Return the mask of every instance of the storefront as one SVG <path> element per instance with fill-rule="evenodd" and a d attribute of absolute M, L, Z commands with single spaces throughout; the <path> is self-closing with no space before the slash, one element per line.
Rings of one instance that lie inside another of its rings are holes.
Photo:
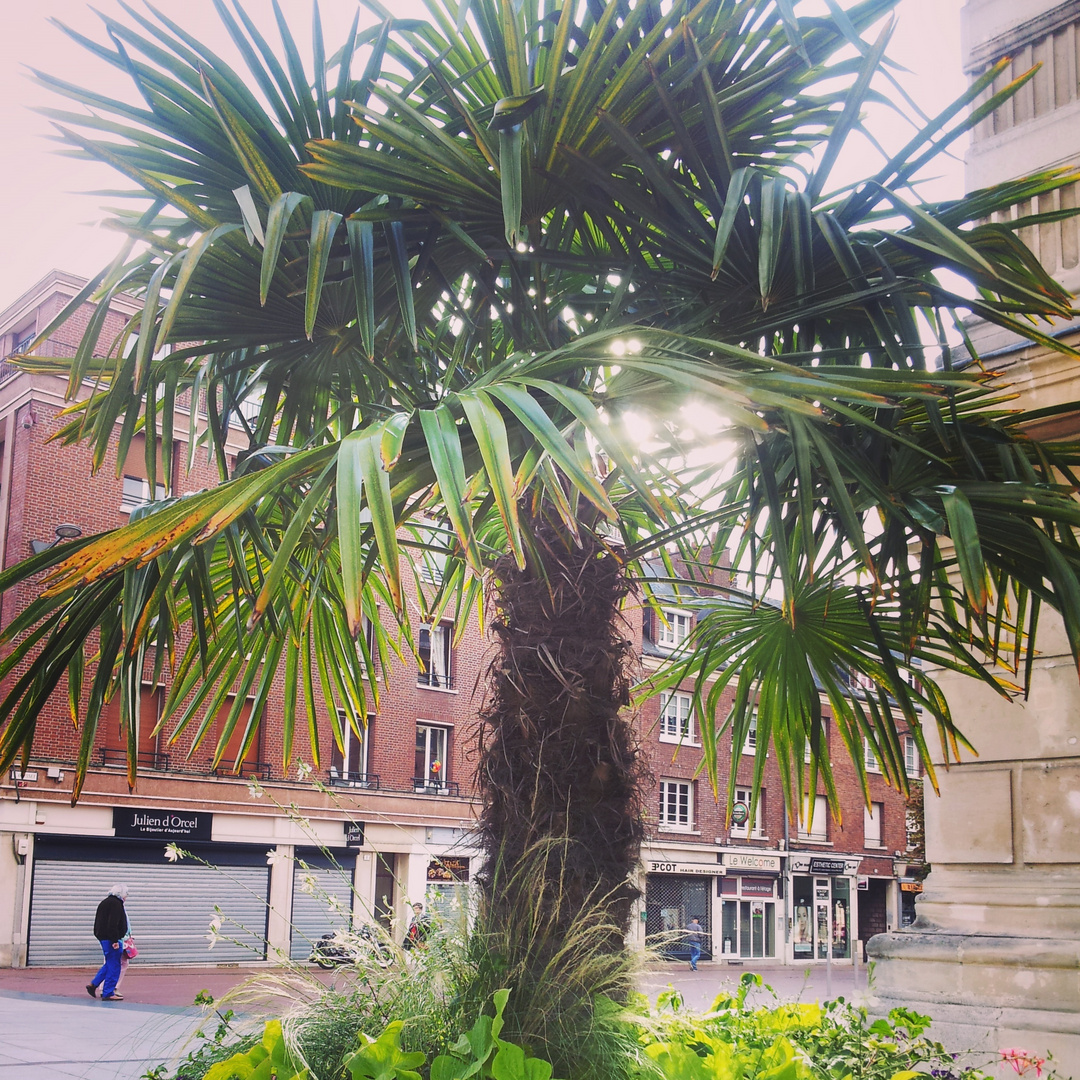
<path fill-rule="evenodd" d="M 718 894 L 714 882 L 719 880 L 726 870 L 715 863 L 687 862 L 661 858 L 646 858 L 645 925 L 647 946 L 658 951 L 665 959 L 688 960 L 690 953 L 687 927 L 695 917 L 703 928 L 701 960 L 713 960 L 715 950 L 713 930 L 713 897 Z"/>
<path fill-rule="evenodd" d="M 822 857 L 793 852 L 790 858 L 790 897 L 791 909 L 790 960 L 799 962 L 850 959 L 852 954 L 853 930 L 858 924 L 856 879 L 860 858 Z"/>
<path fill-rule="evenodd" d="M 403 934 L 412 900 L 426 899 L 432 910 L 467 913 L 469 884 L 479 856 L 463 827 L 413 826 L 324 817 L 186 809 L 179 799 L 173 806 L 121 807 L 89 804 L 66 810 L 61 823 L 43 820 L 61 814 L 26 803 L 1 803 L 0 834 L 10 858 L 0 864 L 0 910 L 9 916 L 0 930 L 0 952 L 16 966 L 86 966 L 100 963 L 100 949 L 91 934 L 96 907 L 114 885 L 128 886 L 127 908 L 142 964 L 192 964 L 306 960 L 319 936 L 346 926 L 381 919 L 392 934 Z M 12 829 L 16 816 L 24 828 Z"/>
<path fill-rule="evenodd" d="M 290 959 L 303 961 L 308 958 L 316 941 L 325 934 L 350 927 L 352 921 L 355 901 L 355 875 L 356 853 L 351 850 L 336 852 L 315 848 L 296 848 L 291 910 Z"/>
<path fill-rule="evenodd" d="M 917 917 L 916 902 L 923 889 L 922 881 L 914 878 L 901 878 L 899 882 L 900 898 L 900 927 L 906 927 L 912 925 Z"/>
<path fill-rule="evenodd" d="M 467 856 L 445 854 L 431 859 L 428 863 L 426 875 L 426 895 L 430 913 L 436 916 L 445 924 L 456 925 L 469 920 L 471 911 L 469 886 L 472 859 Z"/>
<path fill-rule="evenodd" d="M 721 909 L 720 958 L 740 959 L 747 958 L 763 959 L 776 957 L 778 932 L 782 930 L 782 915 L 783 881 L 781 874 L 781 857 L 777 855 L 727 851 L 720 854 L 726 875 L 718 879 L 717 886 Z"/>
<path fill-rule="evenodd" d="M 34 847 L 27 944 L 28 966 L 86 966 L 101 962 L 101 951 L 92 934 L 94 914 L 100 901 L 116 883 L 128 885 L 127 911 L 142 963 L 171 964 L 264 960 L 267 952 L 269 877 L 265 845 L 215 844 L 188 841 L 182 846 L 191 854 L 184 860 L 166 861 L 161 841 L 132 839 L 116 840 L 80 836 L 38 835 Z M 208 957 L 211 935 L 214 952 Z"/>

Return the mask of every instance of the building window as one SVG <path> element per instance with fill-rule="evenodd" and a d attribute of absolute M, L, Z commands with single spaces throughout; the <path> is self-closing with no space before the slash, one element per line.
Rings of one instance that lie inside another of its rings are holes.
<path fill-rule="evenodd" d="M 661 780 L 659 787 L 659 823 L 661 828 L 670 830 L 691 831 L 693 822 L 692 783 L 684 781 Z"/>
<path fill-rule="evenodd" d="M 873 802 L 869 808 L 864 807 L 864 843 L 866 847 L 882 847 L 882 832 L 883 802 Z"/>
<path fill-rule="evenodd" d="M 148 480 L 126 474 L 123 478 L 123 490 L 120 508 L 121 512 L 128 513 L 150 502 L 163 500 L 166 496 L 166 490 L 164 484 L 156 484 L 152 493 Z"/>
<path fill-rule="evenodd" d="M 683 644 L 689 635 L 692 624 L 692 617 L 690 613 L 682 610 L 671 608 L 662 608 L 661 612 L 662 616 L 659 622 L 657 644 L 665 649 L 674 649 Z"/>
<path fill-rule="evenodd" d="M 661 742 L 691 743 L 694 737 L 693 726 L 692 695 L 685 693 L 678 692 L 660 695 L 660 732 L 659 737 Z"/>
<path fill-rule="evenodd" d="M 433 626 L 429 624 L 422 624 L 420 628 L 418 647 L 420 666 L 418 674 L 418 685 L 434 688 L 445 689 L 452 688 L 451 648 L 453 624 L 440 623 Z"/>
<path fill-rule="evenodd" d="M 764 827 L 766 791 L 760 791 L 757 806 L 752 825 L 750 819 L 752 789 L 736 787 L 731 820 L 730 837 L 737 838 L 767 839 Z M 736 819 L 742 815 L 745 810 L 745 818 L 740 822 Z"/>
<path fill-rule="evenodd" d="M 362 670 L 366 672 L 370 661 L 372 675 L 378 673 L 378 646 L 375 622 L 366 615 L 362 615 L 361 630 L 360 637 L 357 642 L 357 648 Z"/>
<path fill-rule="evenodd" d="M 868 740 L 864 736 L 864 762 L 866 771 L 873 773 L 881 773 L 881 768 L 879 762 L 875 753 Z"/>
<path fill-rule="evenodd" d="M 419 576 L 422 581 L 437 585 L 441 584 L 444 577 L 447 560 L 447 551 L 453 534 L 449 523 L 430 519 L 422 518 L 417 526 L 410 530 L 415 540 L 416 568 Z"/>
<path fill-rule="evenodd" d="M 335 740 L 332 747 L 330 774 L 331 780 L 345 784 L 362 785 L 367 783 L 368 775 L 368 764 L 367 759 L 369 726 L 361 729 L 360 734 L 353 730 L 344 709 L 338 709 L 337 713 L 343 736 L 343 745 L 340 749 Z"/>
<path fill-rule="evenodd" d="M 33 325 L 13 333 L 10 354 L 14 355 L 26 353 L 33 341 L 35 336 L 35 329 Z"/>
<path fill-rule="evenodd" d="M 798 835 L 799 839 L 823 842 L 828 840 L 828 811 L 826 795 L 818 795 L 814 797 L 812 808 L 813 812 L 812 821 L 810 817 L 811 804 L 809 795 L 804 801 L 798 824 Z"/>
<path fill-rule="evenodd" d="M 413 779 L 414 785 L 426 788 L 438 788 L 447 782 L 448 764 L 447 757 L 449 737 L 449 728 L 421 723 L 417 724 L 415 759 Z"/>
<path fill-rule="evenodd" d="M 916 740 L 910 734 L 904 737 L 904 749 L 905 769 L 906 773 L 909 778 L 919 778 L 921 774 L 920 762 Z"/>
<path fill-rule="evenodd" d="M 821 736 L 821 746 L 825 757 L 828 758 L 828 728 L 826 723 L 823 722 Z M 810 764 L 812 756 L 812 747 L 809 735 L 808 734 L 804 746 L 804 764 Z"/>
<path fill-rule="evenodd" d="M 749 728 L 748 728 L 745 741 L 742 749 L 742 753 L 748 755 L 755 755 L 757 750 L 757 729 L 758 717 L 756 708 L 751 715 Z"/>

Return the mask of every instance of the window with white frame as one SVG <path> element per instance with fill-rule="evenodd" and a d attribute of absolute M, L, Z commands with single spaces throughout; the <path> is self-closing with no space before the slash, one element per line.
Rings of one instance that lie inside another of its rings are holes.
<path fill-rule="evenodd" d="M 828 757 L 828 731 L 827 726 L 823 725 L 821 735 L 821 745 L 826 757 Z M 812 745 L 809 737 L 807 737 L 804 747 L 804 763 L 810 764 L 812 756 Z"/>
<path fill-rule="evenodd" d="M 337 713 L 342 732 L 342 747 L 338 746 L 335 739 L 332 747 L 331 762 L 331 779 L 346 784 L 360 784 L 366 782 L 368 769 L 367 760 L 368 727 L 361 728 L 359 733 L 352 728 L 344 709 L 338 709 Z"/>
<path fill-rule="evenodd" d="M 418 572 L 421 580 L 437 585 L 442 583 L 447 560 L 447 550 L 451 537 L 450 524 L 432 519 L 422 518 L 417 526 L 411 530 L 418 546 L 415 549 Z"/>
<path fill-rule="evenodd" d="M 430 786 L 447 782 L 448 764 L 447 759 L 449 736 L 449 729 L 445 727 L 421 722 L 417 726 L 414 771 L 414 782 L 424 783 Z"/>
<path fill-rule="evenodd" d="M 866 772 L 881 773 L 880 764 L 868 739 L 864 737 L 864 761 Z"/>
<path fill-rule="evenodd" d="M 135 476 L 124 475 L 120 512 L 128 513 L 150 502 L 163 500 L 166 496 L 166 487 L 162 484 L 156 484 L 152 490 L 148 480 Z"/>
<path fill-rule="evenodd" d="M 883 802 L 872 802 L 869 808 L 864 806 L 864 846 L 869 847 L 880 848 L 883 844 L 882 836 Z"/>
<path fill-rule="evenodd" d="M 692 743 L 694 738 L 692 702 L 692 695 L 680 692 L 662 694 L 660 700 L 659 738 L 661 742 Z"/>
<path fill-rule="evenodd" d="M 682 645 L 689 636 L 692 625 L 692 616 L 688 611 L 672 608 L 661 608 L 661 617 L 658 621 L 657 645 L 667 649 L 673 649 Z"/>
<path fill-rule="evenodd" d="M 823 842 L 828 840 L 828 809 L 826 795 L 815 795 L 812 806 L 808 795 L 804 800 L 798 824 L 798 835 L 799 839 Z M 811 807 L 813 812 L 811 817 Z"/>
<path fill-rule="evenodd" d="M 445 689 L 452 689 L 452 646 L 453 628 L 451 623 L 422 624 L 419 631 L 418 650 L 420 665 L 418 676 L 418 685 L 434 688 Z"/>
<path fill-rule="evenodd" d="M 730 832 L 731 838 L 756 839 L 766 839 L 764 824 L 765 816 L 766 794 L 765 790 L 760 790 L 756 809 L 752 824 L 750 820 L 751 800 L 752 791 L 748 788 L 736 788 Z M 736 821 L 736 809 L 741 806 L 746 808 L 746 818 L 740 823 Z"/>
<path fill-rule="evenodd" d="M 687 781 L 661 780 L 659 786 L 659 824 L 662 829 L 681 831 L 691 831 L 693 824 L 693 783 Z"/>
<path fill-rule="evenodd" d="M 362 615 L 361 630 L 360 637 L 357 641 L 357 649 L 362 669 L 366 671 L 370 659 L 373 673 L 378 674 L 378 648 L 375 622 L 367 615 Z"/>
<path fill-rule="evenodd" d="M 742 753 L 748 755 L 755 755 L 757 751 L 757 740 L 758 714 L 755 708 L 750 718 L 750 723 L 746 735 L 745 741 L 742 749 Z"/>
<path fill-rule="evenodd" d="M 907 735 L 904 738 L 904 754 L 906 775 L 910 778 L 919 778 L 921 774 L 921 765 L 916 741 L 914 737 Z"/>

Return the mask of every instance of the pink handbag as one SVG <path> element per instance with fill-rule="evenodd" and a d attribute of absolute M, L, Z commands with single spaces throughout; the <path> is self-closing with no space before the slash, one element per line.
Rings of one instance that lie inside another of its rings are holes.
<path fill-rule="evenodd" d="M 124 942 L 124 953 L 129 959 L 138 956 L 138 951 L 133 939 L 129 938 Z"/>

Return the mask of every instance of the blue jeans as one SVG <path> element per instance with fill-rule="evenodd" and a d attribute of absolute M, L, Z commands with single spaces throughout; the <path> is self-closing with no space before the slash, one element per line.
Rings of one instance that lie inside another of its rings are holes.
<path fill-rule="evenodd" d="M 116 990 L 116 985 L 121 973 L 121 956 L 122 950 L 119 944 L 106 940 L 99 940 L 104 956 L 104 963 L 90 982 L 94 986 L 102 985 L 102 996 L 106 998 L 111 996 Z"/>
<path fill-rule="evenodd" d="M 699 944 L 691 943 L 689 946 L 689 960 L 691 970 L 697 970 L 697 962 L 701 955 L 701 949 Z"/>

